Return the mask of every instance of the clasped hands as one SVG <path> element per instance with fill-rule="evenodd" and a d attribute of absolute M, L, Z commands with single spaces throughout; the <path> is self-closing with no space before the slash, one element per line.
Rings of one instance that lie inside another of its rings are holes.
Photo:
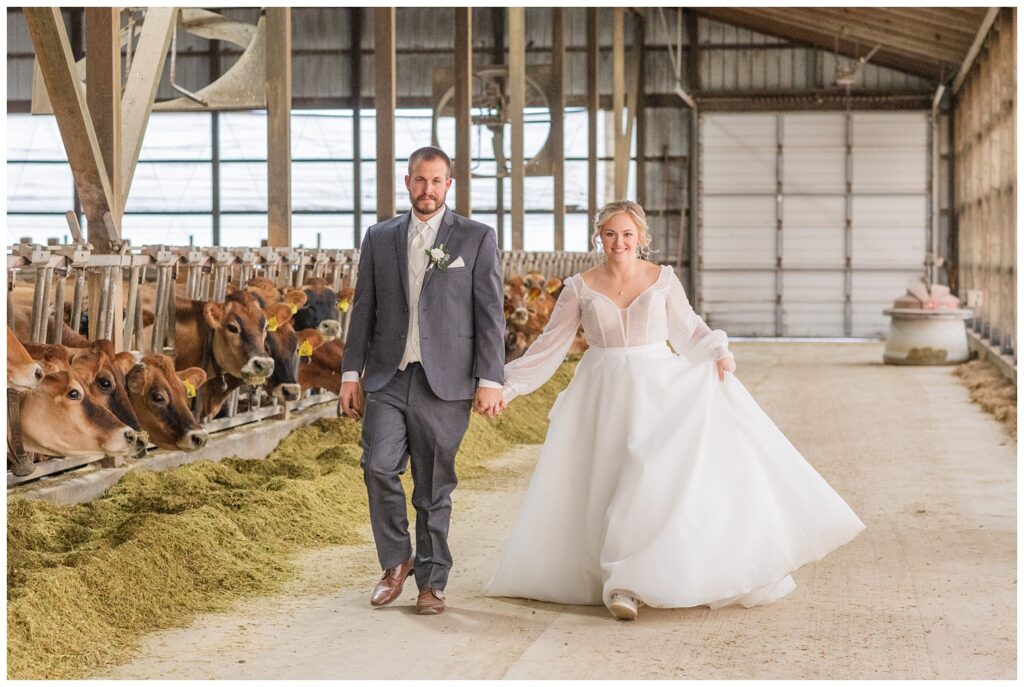
<path fill-rule="evenodd" d="M 342 382 L 339 395 L 338 415 L 358 419 L 363 417 L 365 398 L 360 382 Z M 496 417 L 505 409 L 506 405 L 500 388 L 491 388 L 481 387 L 477 389 L 473 403 L 473 410 L 486 417 Z"/>

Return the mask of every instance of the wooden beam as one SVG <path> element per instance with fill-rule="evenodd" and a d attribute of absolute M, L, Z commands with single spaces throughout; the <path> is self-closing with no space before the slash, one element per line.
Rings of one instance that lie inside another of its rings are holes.
<path fill-rule="evenodd" d="M 349 11 L 350 27 L 351 81 L 351 105 L 353 112 L 353 221 L 354 243 L 355 249 L 360 247 L 363 234 L 362 219 L 362 176 L 361 129 L 362 87 L 362 52 L 361 47 L 363 31 L 363 16 L 361 7 L 350 7 Z"/>
<path fill-rule="evenodd" d="M 698 17 L 691 9 L 681 10 L 684 14 L 684 19 L 687 38 L 686 64 L 687 82 L 687 89 L 691 95 L 698 96 L 702 90 L 701 75 L 701 52 L 699 42 Z"/>
<path fill-rule="evenodd" d="M 109 248 L 110 240 L 103 222 L 103 215 L 110 210 L 111 187 L 86 100 L 76 74 L 70 46 L 60 9 L 55 7 L 24 7 L 22 11 L 35 49 L 38 66 L 49 97 L 88 223 L 88 239 L 99 251 Z"/>
<path fill-rule="evenodd" d="M 809 28 L 762 15 L 757 15 L 740 8 L 717 8 L 702 7 L 692 10 L 713 20 L 727 23 L 793 42 L 796 46 L 801 44 L 835 52 L 835 36 L 827 28 L 820 26 Z M 908 58 L 887 50 L 882 50 L 872 58 L 872 63 L 888 67 L 930 79 L 938 79 L 941 72 L 941 66 L 924 58 L 918 59 Z M 840 41 L 838 53 L 857 60 L 860 56 L 849 41 Z"/>
<path fill-rule="evenodd" d="M 472 159 L 471 148 L 472 120 L 471 116 L 473 81 L 472 76 L 472 7 L 456 7 L 455 13 L 454 59 L 455 95 L 455 158 L 453 162 L 456 188 L 456 208 L 462 216 L 470 217 L 472 213 L 471 204 L 471 167 Z"/>
<path fill-rule="evenodd" d="M 962 64 L 953 82 L 952 89 L 952 94 L 955 96 L 962 86 L 990 30 L 998 17 L 999 11 L 999 7 L 989 9 Z"/>
<path fill-rule="evenodd" d="M 373 9 L 375 29 L 374 33 L 375 91 L 375 101 L 377 117 L 376 137 L 377 195 L 377 220 L 382 221 L 395 216 L 395 151 L 394 138 L 396 83 L 395 37 L 396 33 L 395 8 L 378 6 Z"/>
<path fill-rule="evenodd" d="M 120 8 L 92 7 L 85 10 L 86 69 L 86 98 L 108 179 L 121 179 L 121 61 L 120 38 Z M 111 189 L 110 208 L 115 225 L 119 227 L 124 204 L 118 187 L 115 183 Z"/>
<path fill-rule="evenodd" d="M 551 141 L 554 152 L 553 167 L 553 175 L 554 251 L 564 251 L 565 237 L 565 165 L 564 142 L 565 78 L 565 10 L 561 8 L 552 8 L 552 29 L 551 72 L 554 85 L 553 100 L 551 104 Z"/>
<path fill-rule="evenodd" d="M 286 247 L 291 245 L 291 216 L 292 212 L 290 127 L 291 111 L 291 24 L 290 7 L 273 7 L 266 10 L 266 34 L 267 44 L 266 67 L 267 107 L 268 241 L 270 247 Z"/>
<path fill-rule="evenodd" d="M 612 52 L 613 80 L 612 88 L 613 108 L 613 139 L 614 143 L 613 158 L 613 200 L 621 200 L 625 198 L 627 185 L 629 154 L 629 141 L 625 137 L 627 115 L 625 61 L 625 9 L 617 6 L 613 10 L 613 48 Z"/>
<path fill-rule="evenodd" d="M 509 103 L 511 126 L 511 198 L 512 250 L 524 250 L 525 205 L 524 190 L 525 184 L 524 133 L 525 80 L 525 7 L 509 7 L 507 11 L 508 15 L 508 25 Z"/>
<path fill-rule="evenodd" d="M 121 176 L 117 178 L 121 201 L 127 201 L 148 122 L 161 78 L 166 57 L 177 17 L 177 9 L 172 7 L 151 7 L 147 10 L 121 101 L 122 128 L 121 133 Z"/>
<path fill-rule="evenodd" d="M 588 214 L 591 221 L 597 216 L 597 173 L 598 113 L 600 106 L 600 97 L 598 73 L 599 65 L 599 52 L 597 20 L 598 7 L 587 7 L 586 12 L 587 54 L 587 79 L 586 102 L 588 114 Z"/>

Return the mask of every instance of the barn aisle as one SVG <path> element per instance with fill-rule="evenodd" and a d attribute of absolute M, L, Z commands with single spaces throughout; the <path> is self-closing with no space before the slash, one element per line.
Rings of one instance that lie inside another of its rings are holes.
<path fill-rule="evenodd" d="M 496 564 L 499 549 L 524 492 L 539 446 L 524 447 L 501 458 L 521 475 L 503 491 L 457 489 L 451 543 L 456 560 L 449 587 L 449 611 L 437 618 L 414 615 L 414 583 L 393 606 L 371 611 L 367 597 L 377 575 L 372 545 L 321 550 L 302 557 L 302 575 L 282 595 L 241 603 L 230 613 L 201 616 L 191 627 L 147 637 L 136 660 L 105 675 L 118 678 L 858 678 L 932 679 L 1015 678 L 1016 670 L 1016 444 L 996 421 L 971 402 L 950 368 L 894 368 L 881 365 L 882 344 L 735 343 L 739 377 L 784 432 L 869 526 L 850 544 L 796 573 L 797 591 L 773 606 L 755 608 L 642 610 L 637 623 L 616 622 L 605 609 L 483 598 L 478 594 Z"/>

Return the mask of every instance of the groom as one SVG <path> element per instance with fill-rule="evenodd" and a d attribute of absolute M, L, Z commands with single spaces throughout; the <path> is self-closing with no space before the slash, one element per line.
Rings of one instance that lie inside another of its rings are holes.
<path fill-rule="evenodd" d="M 406 180 L 412 211 L 369 227 L 361 247 L 357 283 L 343 359 L 339 410 L 346 416 L 363 419 L 361 463 L 368 492 L 371 523 L 380 563 L 384 572 L 371 597 L 373 607 L 388 604 L 400 595 L 406 578 L 414 572 L 419 590 L 417 614 L 438 614 L 445 610 L 444 591 L 452 561 L 447 542 L 451 509 L 451 494 L 456 485 L 455 456 L 468 425 L 471 408 L 492 418 L 500 412 L 504 357 L 503 291 L 495 230 L 483 224 L 454 214 L 444 203 L 451 184 L 449 157 L 438 148 L 424 146 L 410 155 Z M 412 501 L 416 514 L 415 558 L 409 538 L 405 496 L 400 477 L 410 459 L 414 487 Z"/>

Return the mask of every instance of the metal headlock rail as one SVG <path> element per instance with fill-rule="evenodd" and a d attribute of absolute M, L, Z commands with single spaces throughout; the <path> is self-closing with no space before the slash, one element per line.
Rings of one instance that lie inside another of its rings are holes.
<path fill-rule="evenodd" d="M 71 288 L 70 323 L 81 323 L 83 314 L 89 317 L 90 339 L 114 339 L 116 348 L 146 354 L 156 352 L 175 358 L 175 295 L 197 300 L 224 301 L 229 283 L 239 287 L 259 276 L 270 280 L 278 287 L 301 287 L 309 278 L 322 277 L 336 292 L 356 286 L 359 254 L 358 249 L 240 248 L 151 245 L 134 248 L 124 243 L 118 253 L 98 253 L 82 240 L 69 244 L 45 245 L 21 243 L 8 247 L 7 272 L 8 296 L 8 325 L 14 328 L 14 287 L 32 286 L 30 342 L 62 344 L 62 314 L 66 311 L 67 289 Z M 243 394 L 237 388 L 226 401 L 223 416 L 203 423 L 203 429 L 212 434 L 269 418 L 287 418 L 290 412 L 337 400 L 335 393 L 314 389 L 296 401 L 280 401 L 256 385 Z M 503 280 L 535 270 L 547 277 L 563 278 L 598 263 L 597 253 L 574 253 L 506 251 L 500 255 Z M 48 458 L 37 462 L 29 455 L 27 465 L 15 464 L 8 472 L 8 487 L 104 459 L 103 455 L 80 458 Z M 146 306 L 153 314 L 152 328 L 143 327 L 144 301 L 142 289 L 145 284 L 154 299 Z M 99 282 L 96 307 L 87 297 L 90 280 Z M 352 310 L 337 315 L 344 340 Z M 123 317 L 118 318 L 117 305 L 124 302 Z M 115 338 L 118 319 L 122 322 Z M 54 327 L 48 326 L 52 314 Z"/>

